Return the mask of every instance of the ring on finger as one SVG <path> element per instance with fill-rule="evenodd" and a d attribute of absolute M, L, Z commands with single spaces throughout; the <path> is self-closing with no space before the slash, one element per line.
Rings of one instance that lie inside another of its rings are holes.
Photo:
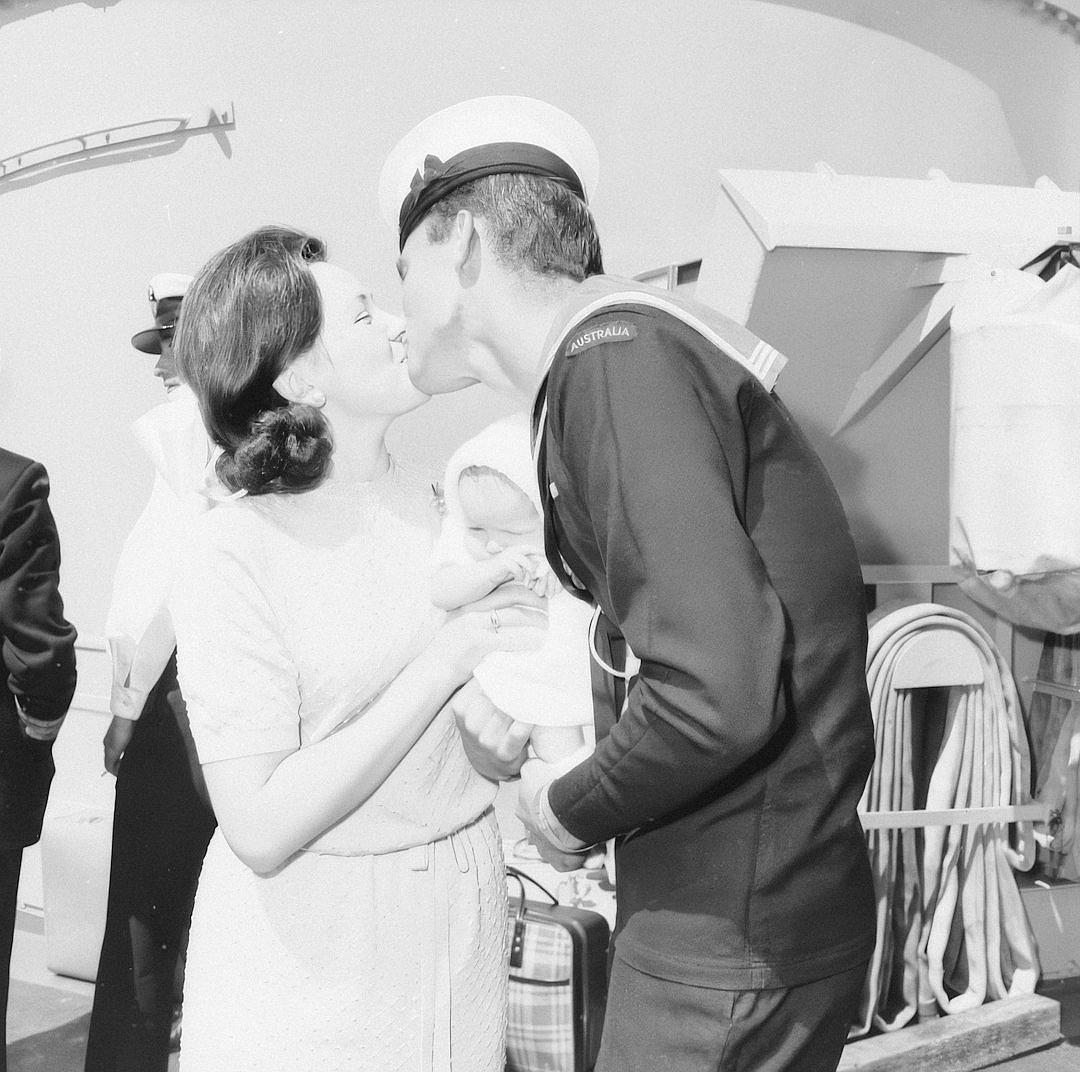
<path fill-rule="evenodd" d="M 493 631 L 497 633 L 500 627 L 500 622 L 497 610 L 492 609 L 489 616 Z"/>

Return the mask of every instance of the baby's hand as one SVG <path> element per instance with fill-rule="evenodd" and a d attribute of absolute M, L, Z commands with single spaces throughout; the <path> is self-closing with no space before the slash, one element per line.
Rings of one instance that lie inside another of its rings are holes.
<path fill-rule="evenodd" d="M 533 592 L 542 597 L 549 598 L 556 594 L 561 588 L 560 583 L 545 561 L 544 563 L 538 565 L 537 571 L 531 580 L 525 583 Z"/>
<path fill-rule="evenodd" d="M 532 548 L 522 545 L 507 548 L 497 554 L 490 560 L 494 569 L 498 572 L 497 584 L 512 581 L 531 587 L 536 574 L 536 561 L 540 556 Z"/>

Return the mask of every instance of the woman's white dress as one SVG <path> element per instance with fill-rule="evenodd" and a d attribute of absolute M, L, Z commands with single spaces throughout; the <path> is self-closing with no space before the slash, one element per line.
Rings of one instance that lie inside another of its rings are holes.
<path fill-rule="evenodd" d="M 282 1072 L 420 1072 L 494 1072 L 504 1067 L 506 900 L 500 844 L 490 810 L 495 788 L 468 765 L 451 715 L 442 712 L 374 796 L 270 875 L 257 875 L 237 860 L 219 831 L 209 847 L 198 889 L 187 958 L 181 1062 L 182 1072 L 226 1072 L 257 1067 Z M 430 484 L 394 465 L 385 477 L 349 488 L 244 498 L 218 506 L 203 518 L 175 600 L 180 679 L 200 757 L 205 762 L 309 746 L 357 716 L 426 644 L 438 622 L 429 597 L 430 544 L 437 521 Z"/>

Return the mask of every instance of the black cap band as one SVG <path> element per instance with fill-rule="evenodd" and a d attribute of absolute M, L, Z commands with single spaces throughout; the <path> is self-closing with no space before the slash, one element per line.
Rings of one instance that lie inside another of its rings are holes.
<path fill-rule="evenodd" d="M 533 144 L 512 142 L 504 142 L 476 146 L 457 154 L 445 162 L 430 154 L 425 158 L 423 175 L 417 170 L 412 181 L 410 193 L 403 201 L 399 215 L 399 251 L 403 248 L 408 237 L 435 204 L 454 190 L 473 180 L 487 175 L 503 173 L 519 173 L 537 175 L 559 182 L 583 201 L 587 200 L 581 180 L 569 165 L 554 153 Z"/>

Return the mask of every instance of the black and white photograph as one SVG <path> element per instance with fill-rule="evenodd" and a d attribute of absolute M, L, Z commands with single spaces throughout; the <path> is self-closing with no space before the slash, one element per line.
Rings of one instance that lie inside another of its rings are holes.
<path fill-rule="evenodd" d="M 0 0 L 0 1050 L 1 1072 L 1076 1072 L 1080 1046 L 1080 0 Z"/>

